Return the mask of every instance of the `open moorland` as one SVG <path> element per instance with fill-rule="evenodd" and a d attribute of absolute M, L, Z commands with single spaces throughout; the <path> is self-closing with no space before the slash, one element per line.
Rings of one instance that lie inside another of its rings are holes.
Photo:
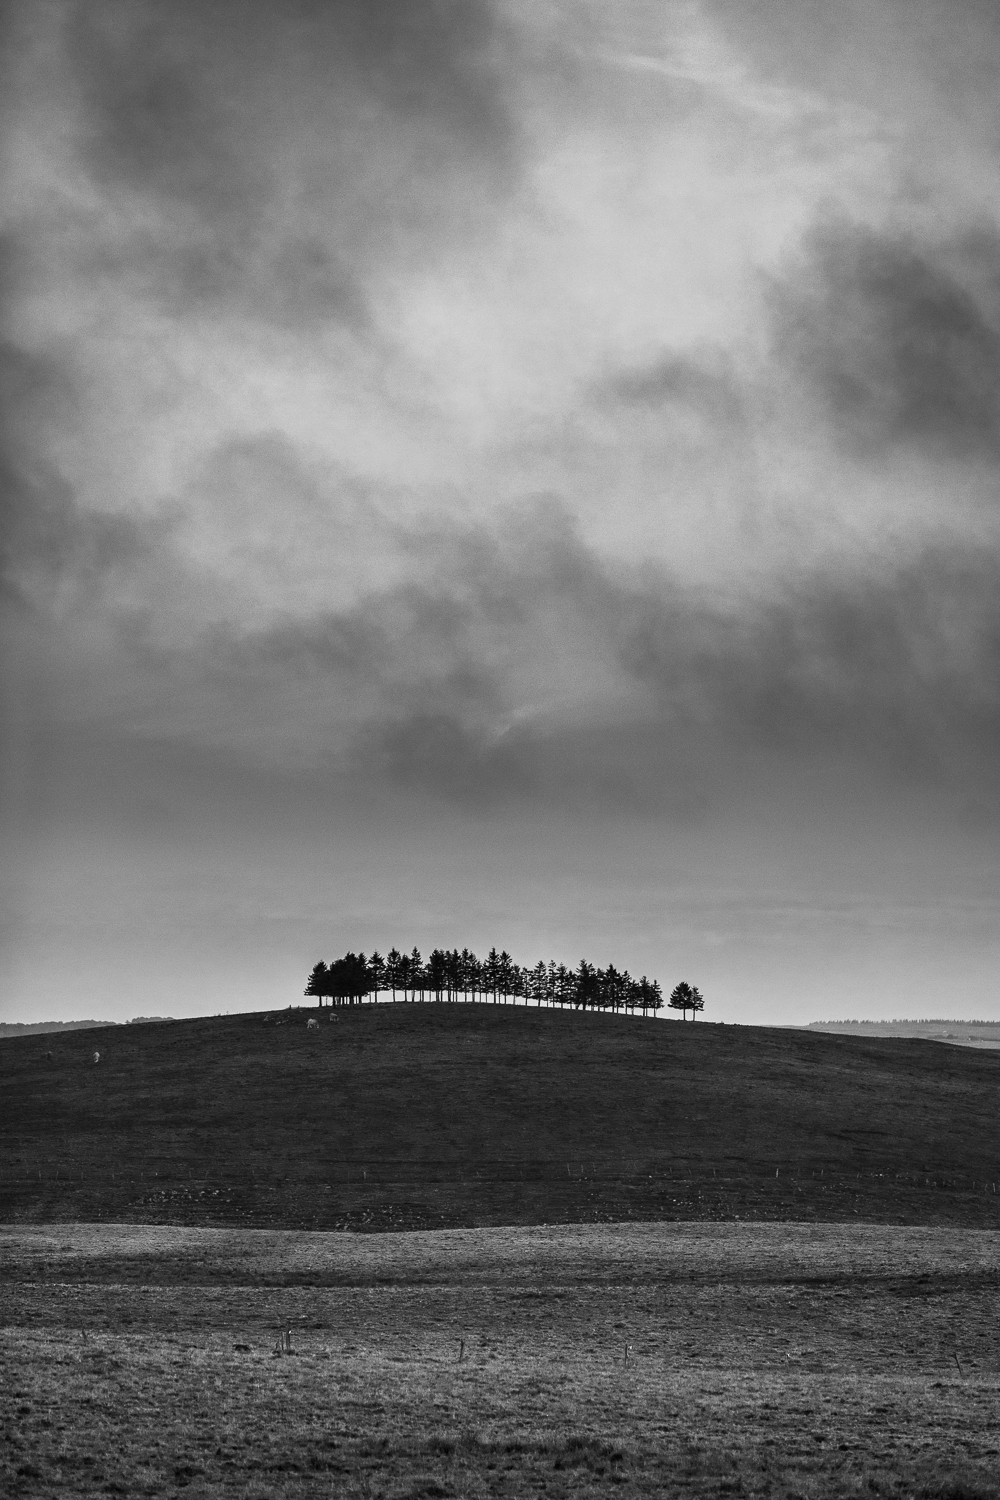
<path fill-rule="evenodd" d="M 1000 1235 L 987 1230 L 743 1224 L 665 1224 L 358 1234 L 78 1225 L 0 1229 L 4 1289 L 0 1384 L 6 1394 L 0 1486 L 8 1497 L 105 1494 L 133 1496 L 343 1497 L 620 1496 L 900 1497 L 981 1500 L 998 1495 L 1000 1359 L 995 1334 L 1000 1274 Z"/>
<path fill-rule="evenodd" d="M 315 1009 L 13 1038 L 0 1043 L 0 1221 L 64 1220 L 372 1230 L 578 1222 L 766 1219 L 1000 1226 L 1000 1056 L 929 1042 L 479 1005 L 401 1004 L 325 1009 L 315 1030 L 305 1024 Z"/>
<path fill-rule="evenodd" d="M 395 1005 L 329 1011 L 310 1029 L 305 1010 L 13 1039 L 1 1043 L 0 1386 L 5 1395 L 0 1491 L 5 1495 L 345 1496 L 350 1500 L 587 1494 L 1000 1500 L 1000 1356 L 995 1337 L 1000 1295 L 1000 1057 L 919 1040 L 869 1038 L 471 1005 Z"/>

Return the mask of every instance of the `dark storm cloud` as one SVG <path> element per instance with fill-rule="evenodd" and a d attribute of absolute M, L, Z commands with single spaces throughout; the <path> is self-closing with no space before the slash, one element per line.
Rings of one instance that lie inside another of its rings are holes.
<path fill-rule="evenodd" d="M 108 573 L 115 569 L 131 569 L 141 560 L 161 558 L 171 523 L 168 517 L 143 522 L 122 514 L 82 513 L 68 484 L 47 452 L 45 433 L 48 425 L 59 427 L 71 417 L 74 405 L 74 386 L 66 362 L 27 352 L 8 340 L 0 343 L 0 586 L 4 603 L 39 624 L 47 617 L 55 590 L 70 587 L 78 602 L 90 597 L 99 605 Z"/>
<path fill-rule="evenodd" d="M 807 574 L 772 599 L 736 616 L 648 601 L 628 633 L 622 656 L 631 671 L 654 686 L 667 712 L 696 724 L 716 723 L 729 743 L 770 751 L 860 758 L 899 776 L 960 774 L 972 765 L 994 777 L 1000 753 L 1000 567 L 993 558 L 959 548 L 930 548 L 910 564 L 859 575 L 820 569 Z"/>
<path fill-rule="evenodd" d="M 416 242 L 466 228 L 481 213 L 483 185 L 496 193 L 512 172 L 516 131 L 503 99 L 505 37 L 480 0 L 283 0 L 118 4 L 108 1 L 76 12 L 68 49 L 88 117 L 80 136 L 89 170 L 103 186 L 154 199 L 166 223 L 137 222 L 125 243 L 97 248 L 93 272 L 131 277 L 144 293 L 184 306 L 219 301 L 292 325 L 314 316 L 359 327 L 365 322 L 365 282 L 369 269 L 400 249 L 402 235 Z"/>
<path fill-rule="evenodd" d="M 385 781 L 486 808 L 512 802 L 686 812 L 727 800 L 739 765 L 839 764 L 891 784 L 925 780 L 995 802 L 1000 740 L 1000 569 L 991 557 L 960 547 L 930 547 L 905 565 L 805 570 L 761 599 L 726 608 L 668 576 L 626 577 L 610 570 L 585 546 L 565 513 L 550 501 L 535 512 L 524 507 L 497 530 L 453 527 L 408 539 L 416 554 L 435 558 L 407 582 L 370 595 L 352 608 L 261 631 L 213 630 L 181 667 L 183 677 L 210 680 L 222 701 L 243 705 L 250 718 L 230 729 L 235 752 L 254 754 L 261 725 L 292 704 L 310 756 L 366 781 Z M 193 738 L 217 730 L 177 714 Z"/>
<path fill-rule="evenodd" d="M 22 574 L 24 567 L 46 570 L 59 567 L 66 559 L 74 512 L 71 493 L 36 446 L 39 423 L 45 413 L 56 414 L 72 400 L 70 386 L 58 364 L 22 350 L 10 341 L 0 342 L 0 550 L 0 576 L 5 602 L 27 607 Z"/>
<path fill-rule="evenodd" d="M 807 247 L 808 260 L 800 278 L 788 281 L 773 293 L 778 352 L 800 374 L 804 373 L 822 395 L 841 438 L 851 447 L 870 455 L 901 444 L 938 457 L 996 460 L 1000 455 L 1000 298 L 996 275 L 1000 260 L 1000 234 L 983 229 L 956 245 L 937 248 L 852 225 L 830 225 L 814 233 Z"/>

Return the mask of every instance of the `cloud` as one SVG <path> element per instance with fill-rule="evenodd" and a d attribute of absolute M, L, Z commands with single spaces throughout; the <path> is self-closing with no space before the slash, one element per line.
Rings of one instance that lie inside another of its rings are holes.
<path fill-rule="evenodd" d="M 864 226 L 839 223 L 823 226 L 809 237 L 802 273 L 774 290 L 773 303 L 779 355 L 808 378 L 823 399 L 840 438 L 849 448 L 873 455 L 904 445 L 941 458 L 996 461 L 1000 453 L 1000 302 L 997 273 L 1000 268 L 1000 232 L 982 229 L 959 246 L 939 246 L 874 231 Z"/>
<path fill-rule="evenodd" d="M 685 407 L 704 416 L 716 427 L 741 427 L 746 419 L 745 404 L 738 377 L 726 368 L 717 356 L 702 360 L 669 352 L 657 361 L 622 371 L 607 381 L 603 394 L 622 403 L 662 411 L 676 406 Z"/>
<path fill-rule="evenodd" d="M 63 131 L 25 124 L 21 173 L 49 172 L 14 231 L 17 292 L 8 367 L 22 406 L 8 450 L 20 530 L 9 577 L 49 633 L 58 722 L 198 746 L 244 760 L 420 789 L 465 803 L 696 808 L 723 797 L 741 754 L 773 763 L 835 758 L 879 775 L 955 778 L 965 765 L 980 786 L 994 741 L 995 540 L 963 504 L 964 469 L 998 458 L 998 239 L 985 210 L 949 238 L 832 206 L 803 238 L 825 186 L 836 206 L 858 174 L 876 194 L 885 164 L 869 160 L 879 129 L 817 87 L 773 87 L 693 9 L 571 27 L 560 51 L 556 23 L 485 3 L 105 4 L 46 11 L 62 19 L 32 63 Z M 612 96 L 641 76 L 642 100 L 616 129 Z M 655 59 L 698 86 L 681 106 Z M 911 491 L 899 457 L 936 460 Z"/>
<path fill-rule="evenodd" d="M 730 745 L 788 756 L 816 756 L 865 762 L 891 776 L 960 777 L 967 770 L 993 781 L 991 766 L 1000 748 L 1000 696 L 996 688 L 1000 651 L 1000 610 L 996 604 L 1000 565 L 995 558 L 941 545 L 894 569 L 882 562 L 863 570 L 810 569 L 779 592 L 742 613 L 665 609 L 662 600 L 651 600 L 627 638 L 623 654 L 630 669 L 656 689 L 667 716 L 717 728 Z"/>
<path fill-rule="evenodd" d="M 177 547 L 183 525 L 111 537 L 104 553 L 86 528 L 74 542 L 90 587 L 78 590 L 57 636 L 54 734 L 94 733 L 190 746 L 284 773 L 322 774 L 343 787 L 385 785 L 479 808 L 619 809 L 677 816 L 728 806 L 741 782 L 764 787 L 791 769 L 837 767 L 861 784 L 932 785 L 995 805 L 1000 751 L 1000 563 L 955 542 L 927 546 L 909 561 L 809 565 L 763 591 L 724 601 L 658 567 L 611 565 L 585 543 L 569 509 L 552 499 L 517 506 L 487 524 L 450 518 L 398 526 L 382 554 L 396 558 L 389 579 L 352 600 L 257 623 L 241 609 L 230 618 L 206 616 L 178 635 L 171 616 L 138 607 L 136 583 L 121 591 L 122 570 L 212 604 L 212 578 L 198 581 L 196 561 Z M 103 593 L 93 581 L 100 566 L 109 582 Z"/>
<path fill-rule="evenodd" d="M 69 538 L 75 519 L 71 489 L 60 478 L 39 440 L 46 420 L 60 421 L 72 404 L 72 385 L 59 361 L 32 354 L 6 339 L 0 342 L 0 534 L 3 548 L 0 557 L 0 585 L 5 603 L 26 609 L 28 602 L 26 568 L 36 575 L 49 573 L 63 565 L 72 549 Z"/>
<path fill-rule="evenodd" d="M 99 199 L 89 235 L 89 275 L 127 285 L 174 313 L 223 309 L 293 327 L 321 320 L 363 332 L 370 318 L 366 283 L 395 262 L 475 223 L 516 172 L 516 129 L 503 94 L 513 41 L 480 0 L 435 4 L 428 0 L 314 0 L 133 3 L 104 2 L 67 11 L 64 30 L 64 98 L 79 101 L 73 136 L 80 148 L 69 170 L 84 171 Z"/>

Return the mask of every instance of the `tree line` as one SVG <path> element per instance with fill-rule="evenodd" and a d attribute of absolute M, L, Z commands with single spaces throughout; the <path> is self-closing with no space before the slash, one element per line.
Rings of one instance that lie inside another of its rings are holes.
<path fill-rule="evenodd" d="M 659 983 L 644 976 L 638 979 L 610 964 L 602 970 L 582 958 L 575 969 L 541 959 L 532 969 L 515 963 L 509 953 L 492 948 L 483 960 L 470 951 L 434 949 L 425 961 L 416 946 L 408 956 L 394 948 L 384 957 L 376 951 L 369 955 L 349 952 L 329 964 L 319 960 L 309 975 L 304 995 L 337 1004 L 357 1004 L 369 995 L 384 993 L 411 1003 L 434 1001 L 484 1001 L 500 1004 L 535 1001 L 536 1005 L 563 1006 L 656 1014 L 665 1005 Z M 668 1007 L 694 1019 L 704 1007 L 704 999 L 697 988 L 681 980 L 666 1002 Z"/>

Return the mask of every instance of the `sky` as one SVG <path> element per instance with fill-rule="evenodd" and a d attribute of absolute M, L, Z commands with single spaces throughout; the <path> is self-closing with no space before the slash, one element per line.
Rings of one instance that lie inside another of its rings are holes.
<path fill-rule="evenodd" d="M 993 0 L 162 0 L 8 0 L 0 6 L 2 673 L 0 1015 L 8 1021 L 213 1013 L 297 1002 L 312 964 L 350 949 L 506 946 L 520 962 L 587 960 L 702 988 L 706 1019 L 776 1025 L 849 1017 L 1000 1017 L 1000 21 Z"/>

